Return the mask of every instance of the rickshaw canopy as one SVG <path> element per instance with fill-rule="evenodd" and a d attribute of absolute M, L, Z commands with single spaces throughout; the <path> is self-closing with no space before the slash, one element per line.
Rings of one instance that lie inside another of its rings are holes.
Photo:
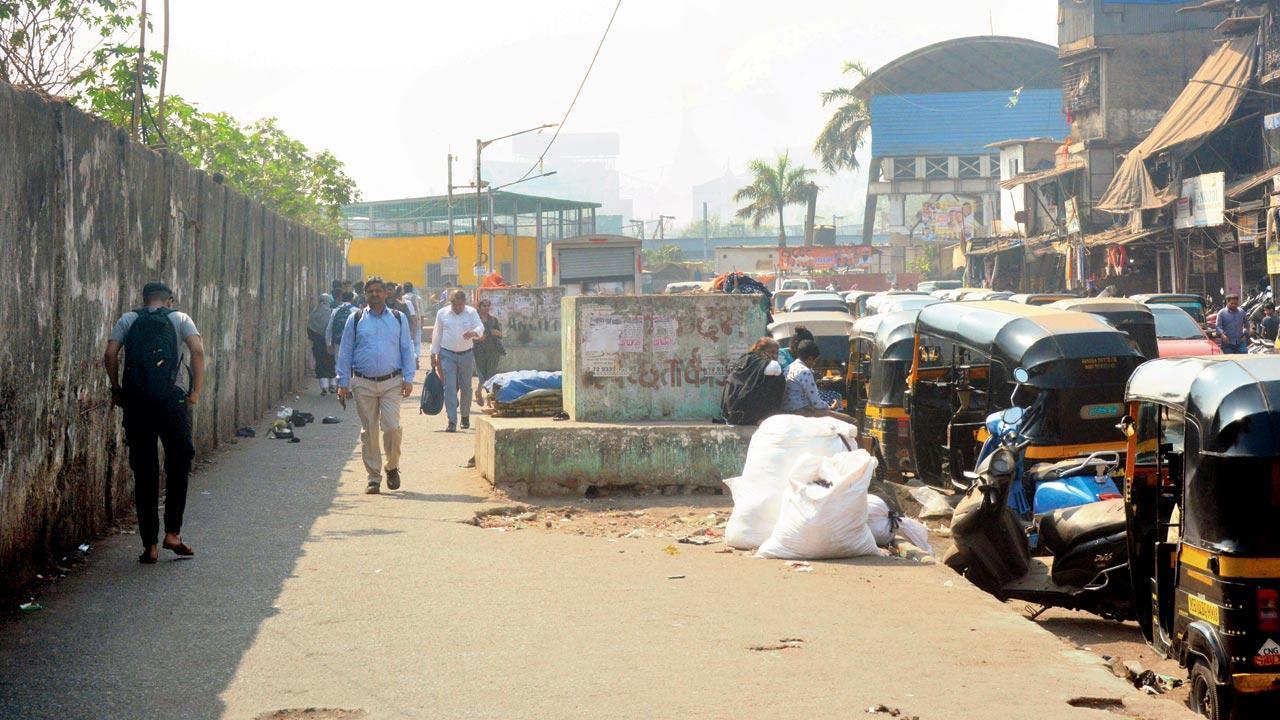
<path fill-rule="evenodd" d="M 1159 354 L 1154 316 L 1148 305 L 1126 298 L 1072 298 L 1051 303 L 1048 307 L 1056 309 L 1089 313 L 1100 317 L 1113 326 L 1129 335 L 1147 358 L 1157 358 Z"/>
<path fill-rule="evenodd" d="M 1018 367 L 1026 369 L 1031 375 L 1028 385 L 1041 388 L 1068 387 L 1079 384 L 1084 380 L 1080 373 L 1085 370 L 1107 370 L 1126 374 L 1144 359 L 1128 336 L 1093 315 L 1019 304 L 1006 301 L 980 301 L 961 303 L 942 303 L 921 309 L 916 322 L 916 334 L 935 336 L 975 351 L 1005 365 L 1009 372 Z M 1106 360 L 1100 364 L 1082 362 L 1093 359 Z"/>
<path fill-rule="evenodd" d="M 1142 365 L 1131 376 L 1126 389 L 1126 402 L 1150 402 L 1174 408 L 1196 423 L 1199 428 L 1200 453 L 1228 456 L 1266 458 L 1280 456 L 1280 355 L 1225 355 L 1153 360 Z"/>

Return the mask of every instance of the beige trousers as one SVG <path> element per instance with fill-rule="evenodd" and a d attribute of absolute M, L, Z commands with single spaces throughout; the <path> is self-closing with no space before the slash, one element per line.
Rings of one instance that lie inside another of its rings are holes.
<path fill-rule="evenodd" d="M 399 421 L 402 379 L 398 376 L 378 382 L 353 376 L 350 381 L 350 388 L 354 396 L 361 425 L 362 457 L 370 481 L 381 481 L 384 451 L 386 455 L 386 470 L 398 469 L 401 447 L 402 430 Z M 379 428 L 382 432 L 380 448 L 378 434 Z"/>

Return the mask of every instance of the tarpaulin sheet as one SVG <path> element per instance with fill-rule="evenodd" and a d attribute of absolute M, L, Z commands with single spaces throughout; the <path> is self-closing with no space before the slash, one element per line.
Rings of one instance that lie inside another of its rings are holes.
<path fill-rule="evenodd" d="M 1229 39 L 1204 62 L 1173 104 L 1148 136 L 1128 154 L 1096 208 L 1115 213 L 1163 207 L 1174 199 L 1176 193 L 1172 188 L 1156 189 L 1145 163 L 1148 158 L 1176 147 L 1197 145 L 1214 132 L 1226 125 L 1239 105 L 1253 72 L 1255 36 L 1251 34 Z"/>
<path fill-rule="evenodd" d="M 497 398 L 497 402 L 508 403 L 516 402 L 532 392 L 542 390 L 562 391 L 562 373 L 558 371 L 554 372 L 536 371 L 518 371 L 494 376 L 485 387 L 501 386 Z"/>

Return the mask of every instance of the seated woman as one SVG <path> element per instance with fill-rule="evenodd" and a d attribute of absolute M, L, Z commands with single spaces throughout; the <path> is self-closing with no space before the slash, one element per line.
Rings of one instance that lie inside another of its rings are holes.
<path fill-rule="evenodd" d="M 747 425 L 756 424 L 778 412 L 784 386 L 781 367 L 777 359 L 779 350 L 778 342 L 766 337 L 757 341 L 748 352 L 739 358 L 731 367 L 725 383 L 721 401 L 723 417 L 729 425 Z"/>
<path fill-rule="evenodd" d="M 795 351 L 800 342 L 807 340 L 815 340 L 812 333 L 805 325 L 798 325 L 795 328 L 786 348 L 781 348 L 776 354 L 775 359 L 779 362 L 782 372 L 786 372 L 795 359 Z"/>
<path fill-rule="evenodd" d="M 824 400 L 818 388 L 811 369 L 820 357 L 819 347 L 814 340 L 802 340 L 795 349 L 795 361 L 788 367 L 782 405 L 782 412 L 813 417 L 832 417 L 851 424 L 855 423 L 853 418 L 834 409 L 839 400 L 829 403 Z"/>

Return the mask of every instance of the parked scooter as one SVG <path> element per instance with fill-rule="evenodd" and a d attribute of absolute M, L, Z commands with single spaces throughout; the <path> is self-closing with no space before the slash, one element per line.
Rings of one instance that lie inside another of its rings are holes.
<path fill-rule="evenodd" d="M 1015 449 L 1002 444 L 978 465 L 978 478 L 954 510 L 951 528 L 954 545 L 943 561 L 978 587 L 1002 600 L 1021 599 L 1040 606 L 1033 618 L 1052 606 L 1087 611 L 1108 619 L 1125 620 L 1134 617 L 1132 590 L 1127 563 L 1126 519 L 1123 500 L 1108 500 L 1055 511 L 1037 519 L 1036 526 L 1042 547 L 1052 553 L 1052 557 L 1033 557 L 1024 524 L 1009 505 L 1009 493 L 1016 473 L 1017 459 Z"/>
<path fill-rule="evenodd" d="M 987 438 L 978 456 L 978 466 L 999 447 L 1008 447 L 1015 457 L 1014 476 L 1011 482 L 1008 504 L 1025 524 L 1031 524 L 1034 518 L 1056 510 L 1100 501 L 1122 498 L 1121 494 L 1111 475 L 1119 469 L 1119 454 L 1112 451 L 1100 451 L 1081 458 L 1072 458 L 1053 463 L 1039 463 L 1026 468 L 1024 451 L 1029 443 L 1026 432 L 1035 422 L 1043 409 L 1043 396 L 1038 396 L 1026 410 L 1017 406 L 1019 390 L 1029 378 L 1025 369 L 1017 368 L 1013 374 L 1017 387 L 1012 395 L 1013 407 L 989 415 L 986 420 Z M 1033 533 L 1030 543 L 1034 549 L 1038 541 Z M 976 474 L 969 473 L 970 482 L 977 479 Z"/>
<path fill-rule="evenodd" d="M 1275 342 L 1256 337 L 1250 338 L 1247 353 L 1254 355 L 1269 355 L 1277 353 Z"/>

